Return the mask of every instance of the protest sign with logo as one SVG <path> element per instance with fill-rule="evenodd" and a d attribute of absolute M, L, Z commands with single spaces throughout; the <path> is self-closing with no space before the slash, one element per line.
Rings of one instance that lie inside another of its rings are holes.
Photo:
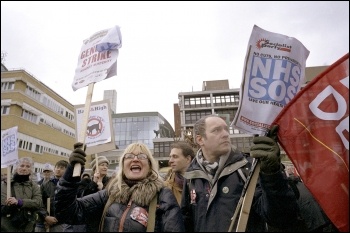
<path fill-rule="evenodd" d="M 75 72 L 75 76 L 72 85 L 74 91 L 78 89 L 86 86 L 91 83 L 95 83 L 111 77 L 116 75 L 117 65 L 117 58 L 119 53 L 118 49 L 122 47 L 122 40 L 119 26 L 114 26 L 114 27 L 97 32 L 88 38 L 84 40 L 78 59 L 78 64 Z"/>
<path fill-rule="evenodd" d="M 346 54 L 322 73 L 305 86 L 283 110 L 276 118 L 273 124 L 279 125 L 279 129 L 278 134 L 279 142 L 296 168 L 302 179 L 305 184 L 330 219 L 341 232 L 349 232 L 349 54 Z"/>
<path fill-rule="evenodd" d="M 105 151 L 116 149 L 114 137 L 114 133 L 111 116 L 110 103 L 108 100 L 102 100 L 104 101 L 92 102 L 91 104 L 89 112 L 88 122 L 87 126 L 83 130 L 81 122 L 83 121 L 83 117 L 85 109 L 85 105 L 76 105 L 75 108 L 76 132 L 86 132 L 85 144 L 87 145 L 86 152 L 88 154 L 93 154 Z"/>
<path fill-rule="evenodd" d="M 238 109 L 234 119 L 231 125 L 240 130 L 249 133 L 262 135 L 266 133 L 274 119 L 284 107 L 296 94 L 300 90 L 305 78 L 305 68 L 306 62 L 309 52 L 300 41 L 294 38 L 264 30 L 255 25 L 254 26 L 248 45 L 243 72 L 240 94 L 240 100 Z"/>
<path fill-rule="evenodd" d="M 17 126 L 1 131 L 1 168 L 8 167 L 6 166 L 13 165 L 18 159 L 18 151 L 17 140 L 18 126 Z"/>
<path fill-rule="evenodd" d="M 122 45 L 122 40 L 119 26 L 114 26 L 114 27 L 97 32 L 85 40 L 84 40 L 78 60 L 78 64 L 72 86 L 74 91 L 88 85 L 88 89 L 87 94 L 82 122 L 82 130 L 77 132 L 78 138 L 78 142 L 85 144 L 86 129 L 88 122 L 88 118 L 93 92 L 94 83 L 98 82 L 116 75 L 117 59 L 119 53 L 118 50 Z M 74 165 L 73 177 L 80 176 L 81 168 L 81 164 L 77 163 Z"/>

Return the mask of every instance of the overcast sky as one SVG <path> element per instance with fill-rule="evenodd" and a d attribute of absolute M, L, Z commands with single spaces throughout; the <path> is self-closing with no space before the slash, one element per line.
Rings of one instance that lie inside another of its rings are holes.
<path fill-rule="evenodd" d="M 94 84 L 92 102 L 103 100 L 103 91 L 113 89 L 117 90 L 117 113 L 155 111 L 161 113 L 174 127 L 173 104 L 178 102 L 178 92 L 202 91 L 202 81 L 229 79 L 230 88 L 240 88 L 243 66 L 249 40 L 254 24 L 267 31 L 283 34 L 297 39 L 311 52 L 306 62 L 306 67 L 330 65 L 349 52 L 349 2 L 328 1 L 298 2 L 241 2 L 211 1 L 155 2 L 112 1 L 74 2 L 33 2 L 1 1 L 1 52 L 7 54 L 3 62 L 9 70 L 22 68 L 44 83 L 74 105 L 86 103 L 87 86 L 74 92 L 71 86 L 83 41 L 98 31 L 119 25 L 122 36 L 122 46 L 119 51 L 117 70 L 118 75 Z"/>

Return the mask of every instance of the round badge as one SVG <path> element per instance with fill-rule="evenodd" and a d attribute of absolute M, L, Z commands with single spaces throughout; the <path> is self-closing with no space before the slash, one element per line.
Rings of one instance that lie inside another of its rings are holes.
<path fill-rule="evenodd" d="M 225 186 L 225 188 L 224 186 L 222 190 L 223 192 L 224 193 L 228 193 L 229 192 L 229 188 Z"/>

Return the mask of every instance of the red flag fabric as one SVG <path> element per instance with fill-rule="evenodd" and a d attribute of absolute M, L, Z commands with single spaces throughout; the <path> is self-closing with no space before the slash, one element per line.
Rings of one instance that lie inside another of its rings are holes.
<path fill-rule="evenodd" d="M 330 219 L 339 230 L 343 232 L 349 232 L 349 52 L 305 86 L 288 104 L 278 115 L 273 123 L 279 125 L 278 137 L 280 145 L 285 151 L 300 175 L 303 181 Z"/>

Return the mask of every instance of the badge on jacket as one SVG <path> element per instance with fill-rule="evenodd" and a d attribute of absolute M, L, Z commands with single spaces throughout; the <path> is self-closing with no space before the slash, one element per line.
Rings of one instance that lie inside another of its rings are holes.
<path fill-rule="evenodd" d="M 190 192 L 190 196 L 191 200 L 190 204 L 196 204 L 196 193 L 195 189 L 192 189 Z"/>
<path fill-rule="evenodd" d="M 134 220 L 140 223 L 146 227 L 147 227 L 148 217 L 148 211 L 147 213 L 146 209 L 139 207 L 134 207 L 131 212 L 130 217 Z"/>

